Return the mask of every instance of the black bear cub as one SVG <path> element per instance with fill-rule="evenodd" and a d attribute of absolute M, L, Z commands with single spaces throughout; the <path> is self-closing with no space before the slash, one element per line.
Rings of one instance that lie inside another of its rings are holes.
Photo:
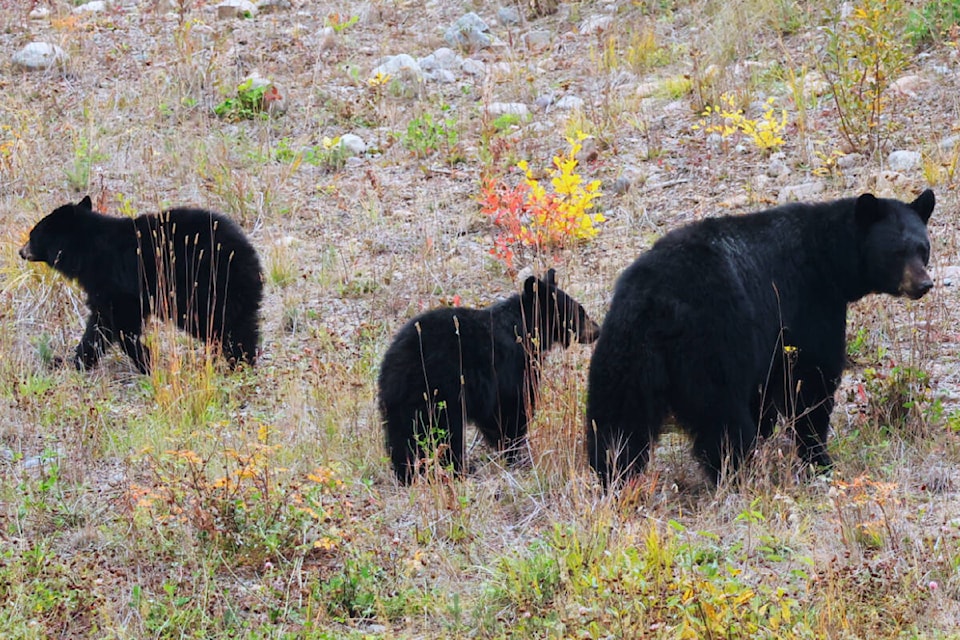
<path fill-rule="evenodd" d="M 926 226 L 935 205 L 934 193 L 928 189 L 910 203 L 866 195 L 818 204 L 791 204 L 753 214 L 706 219 L 668 233 L 621 274 L 590 365 L 587 408 L 587 457 L 604 485 L 626 479 L 644 468 L 669 413 L 692 438 L 694 454 L 714 482 L 725 466 L 733 471 L 761 437 L 770 436 L 780 416 L 792 425 L 798 454 L 805 463 L 825 469 L 832 465 L 826 447 L 834 396 L 845 363 L 846 305 L 873 292 L 918 299 L 934 286 L 926 270 L 931 249 Z"/>
<path fill-rule="evenodd" d="M 464 422 L 473 421 L 486 442 L 515 460 L 525 443 L 527 426 L 534 410 L 541 354 L 556 344 L 568 347 L 574 337 L 583 344 L 595 341 L 600 327 L 588 317 L 581 305 L 557 287 L 552 268 L 543 279 L 527 277 L 522 293 L 485 309 L 439 308 L 417 316 L 400 329 L 384 357 L 379 376 L 380 409 L 384 422 L 386 445 L 397 477 L 405 484 L 411 480 L 427 446 L 437 446 L 442 461 L 452 464 L 457 474 L 463 470 Z"/>
<path fill-rule="evenodd" d="M 73 361 L 78 370 L 94 367 L 110 344 L 117 342 L 142 374 L 150 371 L 150 353 L 141 340 L 145 320 L 152 314 L 175 321 L 179 327 L 199 339 L 218 345 L 231 366 L 241 362 L 254 364 L 259 338 L 259 309 L 262 297 L 262 278 L 259 257 L 240 227 L 223 215 L 200 209 L 174 208 L 157 215 L 142 215 L 135 218 L 108 216 L 93 211 L 89 195 L 78 203 L 60 206 L 36 224 L 19 253 L 26 260 L 47 263 L 68 278 L 76 279 L 87 295 L 90 314 L 83 337 L 77 347 Z"/>

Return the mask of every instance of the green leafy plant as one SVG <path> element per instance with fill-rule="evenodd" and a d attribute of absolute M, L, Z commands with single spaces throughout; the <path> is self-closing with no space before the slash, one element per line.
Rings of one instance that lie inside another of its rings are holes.
<path fill-rule="evenodd" d="M 427 112 L 409 122 L 406 131 L 401 137 L 402 145 L 420 159 L 426 158 L 438 152 L 443 152 L 448 162 L 455 162 L 458 158 L 455 150 L 459 141 L 458 124 L 457 118 L 451 114 L 449 105 L 441 105 L 440 110 L 443 117 L 436 118 Z"/>
<path fill-rule="evenodd" d="M 302 162 L 314 166 L 321 167 L 329 171 L 337 171 L 343 168 L 351 153 L 342 143 L 341 138 L 338 136 L 333 138 L 324 137 L 319 145 L 308 146 L 298 150 L 291 148 L 291 142 L 289 138 L 281 138 L 273 152 L 273 158 L 279 162 L 289 163 L 293 165 L 294 171 Z"/>
<path fill-rule="evenodd" d="M 234 121 L 253 119 L 264 119 L 270 116 L 269 105 L 281 99 L 279 92 L 274 84 L 258 82 L 253 78 L 249 78 L 236 87 L 236 95 L 226 99 L 214 107 L 214 113 L 219 117 L 227 120 Z"/>
<path fill-rule="evenodd" d="M 74 149 L 74 155 L 72 165 L 64 169 L 64 173 L 71 188 L 78 192 L 86 192 L 89 187 L 91 170 L 94 163 L 106 159 L 106 155 L 101 153 L 97 147 L 93 145 L 88 137 L 82 134 L 77 137 Z"/>
<path fill-rule="evenodd" d="M 849 16 L 844 19 L 835 16 L 833 26 L 826 27 L 827 41 L 826 51 L 820 69 L 828 81 L 840 123 L 840 131 L 849 147 L 855 151 L 868 153 L 879 149 L 889 125 L 882 118 L 886 111 L 887 103 L 886 92 L 894 76 L 905 66 L 907 59 L 903 37 L 904 25 L 901 17 L 903 6 L 902 0 L 858 0 Z"/>
<path fill-rule="evenodd" d="M 906 31 L 913 45 L 918 45 L 931 42 L 948 34 L 952 28 L 960 23 L 960 0 L 931 0 L 920 4 L 919 8 L 913 9 L 908 13 L 906 27 Z"/>

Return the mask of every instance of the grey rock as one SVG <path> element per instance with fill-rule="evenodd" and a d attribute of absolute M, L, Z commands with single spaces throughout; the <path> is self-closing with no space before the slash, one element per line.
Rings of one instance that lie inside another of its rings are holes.
<path fill-rule="evenodd" d="M 579 96 L 568 95 L 561 98 L 554 104 L 557 109 L 568 110 L 575 110 L 582 109 L 584 102 Z"/>
<path fill-rule="evenodd" d="M 63 64 L 67 59 L 67 55 L 59 46 L 41 42 L 32 42 L 24 47 L 12 57 L 13 63 L 23 68 L 30 70 L 37 70 L 46 69 L 56 64 Z"/>
<path fill-rule="evenodd" d="M 543 94 L 537 97 L 534 103 L 536 107 L 544 110 L 553 105 L 556 100 L 556 96 L 552 92 L 547 94 Z"/>
<path fill-rule="evenodd" d="M 428 72 L 424 73 L 424 78 L 425 80 L 437 82 L 443 84 L 448 84 L 455 83 L 457 79 L 454 73 L 447 69 L 438 69 L 432 72 Z"/>
<path fill-rule="evenodd" d="M 584 21 L 579 28 L 580 33 L 586 35 L 591 35 L 604 32 L 609 29 L 613 21 L 613 17 L 606 15 L 598 15 Z"/>
<path fill-rule="evenodd" d="M 523 44 L 530 50 L 535 52 L 542 51 L 550 47 L 554 36 L 552 31 L 546 30 L 536 30 L 525 33 L 521 38 Z"/>
<path fill-rule="evenodd" d="M 255 16 L 258 12 L 258 7 L 248 0 L 225 0 L 216 5 L 218 19 L 244 18 L 248 16 Z"/>
<path fill-rule="evenodd" d="M 256 5 L 260 13 L 265 15 L 290 10 L 292 6 L 289 0 L 260 0 Z"/>
<path fill-rule="evenodd" d="M 956 147 L 958 142 L 960 142 L 960 135 L 954 135 L 943 139 L 938 143 L 939 150 L 947 152 L 952 150 Z"/>
<path fill-rule="evenodd" d="M 490 115 L 497 116 L 506 114 L 510 114 L 525 117 L 530 113 L 526 105 L 522 103 L 504 103 L 496 102 L 488 105 L 486 110 Z"/>
<path fill-rule="evenodd" d="M 824 183 L 820 181 L 816 181 L 783 187 L 778 194 L 778 203 L 782 204 L 795 201 L 804 201 L 809 200 L 822 193 L 825 189 Z"/>
<path fill-rule="evenodd" d="M 922 158 L 920 152 L 905 150 L 895 150 L 890 153 L 887 158 L 887 165 L 890 170 L 895 171 L 907 171 L 915 168 L 920 165 Z"/>
<path fill-rule="evenodd" d="M 466 75 L 475 76 L 484 76 L 486 73 L 486 66 L 484 62 L 471 58 L 462 61 L 461 69 Z"/>
<path fill-rule="evenodd" d="M 450 27 L 445 32 L 444 39 L 451 46 L 478 49 L 486 48 L 492 45 L 494 41 L 489 32 L 489 27 L 476 13 L 470 12 L 461 17 Z"/>
<path fill-rule="evenodd" d="M 441 47 L 432 53 L 418 60 L 418 64 L 423 71 L 429 72 L 440 69 L 454 70 L 461 66 L 463 59 L 453 50 L 446 47 Z"/>
<path fill-rule="evenodd" d="M 387 75 L 407 81 L 419 81 L 423 80 L 423 73 L 418 61 L 408 54 L 399 54 L 381 59 L 379 65 L 372 70 L 370 74 L 371 78 L 380 74 Z"/>
<path fill-rule="evenodd" d="M 505 25 L 512 25 L 519 24 L 520 20 L 520 14 L 516 7 L 510 6 L 505 6 L 498 9 L 497 13 L 497 17 L 500 22 Z"/>

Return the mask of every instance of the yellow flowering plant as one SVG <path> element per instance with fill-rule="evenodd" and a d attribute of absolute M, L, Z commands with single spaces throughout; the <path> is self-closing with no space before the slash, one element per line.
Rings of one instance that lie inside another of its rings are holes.
<path fill-rule="evenodd" d="M 766 101 L 763 114 L 759 119 L 751 119 L 746 117 L 743 110 L 736 107 L 734 97 L 725 93 L 721 97 L 721 105 L 708 105 L 702 114 L 703 118 L 698 124 L 693 126 L 694 130 L 702 129 L 707 133 L 718 133 L 724 141 L 735 134 L 742 134 L 749 138 L 761 152 L 768 153 L 779 150 L 785 143 L 783 136 L 787 125 L 787 111 L 781 108 L 778 114 L 774 105 L 775 100 L 772 96 Z"/>
<path fill-rule="evenodd" d="M 504 261 L 508 268 L 513 268 L 514 249 L 532 248 L 536 254 L 593 239 L 599 232 L 599 224 L 605 221 L 603 214 L 594 210 L 602 193 L 600 180 L 586 182 L 578 172 L 577 154 L 581 151 L 585 134 L 578 132 L 576 138 L 566 138 L 570 148 L 553 158 L 552 165 L 546 172 L 549 177 L 549 189 L 537 177 L 526 161 L 519 161 L 516 166 L 524 175 L 523 181 L 512 188 L 494 179 L 486 180 L 481 189 L 481 212 L 491 218 L 497 231 L 491 253 Z"/>

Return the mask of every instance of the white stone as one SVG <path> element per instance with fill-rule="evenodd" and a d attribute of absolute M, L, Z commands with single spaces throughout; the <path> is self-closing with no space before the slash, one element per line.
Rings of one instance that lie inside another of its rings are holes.
<path fill-rule="evenodd" d="M 521 39 L 524 45 L 530 50 L 536 52 L 544 50 L 550 46 L 553 39 L 553 32 L 549 30 L 535 30 L 524 34 Z"/>
<path fill-rule="evenodd" d="M 419 81 L 423 79 L 423 74 L 418 62 L 411 56 L 407 54 L 397 54 L 399 55 L 389 56 L 380 60 L 380 64 L 371 71 L 370 77 L 374 78 L 378 75 L 387 75 L 407 80 L 414 80 Z"/>
<path fill-rule="evenodd" d="M 575 110 L 582 109 L 584 102 L 579 96 L 568 95 L 561 98 L 554 104 L 557 109 L 568 110 Z"/>
<path fill-rule="evenodd" d="M 462 58 L 455 52 L 451 49 L 446 47 L 442 47 L 418 61 L 420 68 L 424 71 L 432 71 L 436 69 L 442 69 L 453 70 L 460 66 L 462 62 Z"/>
<path fill-rule="evenodd" d="M 613 21 L 612 16 L 602 15 L 601 15 L 590 18 L 582 23 L 579 30 L 581 34 L 587 35 L 591 35 L 608 30 Z"/>
<path fill-rule="evenodd" d="M 823 192 L 825 188 L 824 182 L 816 181 L 783 187 L 778 194 L 778 203 L 782 204 L 794 201 L 804 201 L 809 200 Z"/>
<path fill-rule="evenodd" d="M 445 41 L 452 46 L 469 47 L 479 49 L 491 46 L 495 40 L 489 34 L 489 27 L 476 13 L 470 12 L 460 18 L 446 30 L 444 37 Z"/>
<path fill-rule="evenodd" d="M 890 87 L 893 91 L 902 96 L 909 97 L 916 97 L 917 93 L 923 89 L 927 83 L 920 75 L 911 74 L 902 77 L 893 82 Z"/>
<path fill-rule="evenodd" d="M 506 114 L 510 114 L 525 117 L 528 115 L 529 111 L 526 105 L 522 103 L 506 103 L 496 102 L 488 105 L 486 111 L 491 115 L 497 116 Z"/>
<path fill-rule="evenodd" d="M 41 42 L 34 42 L 27 45 L 13 56 L 12 60 L 14 64 L 29 70 L 36 70 L 49 68 L 55 64 L 59 64 L 65 62 L 67 58 L 66 54 L 59 46 Z"/>
<path fill-rule="evenodd" d="M 920 165 L 922 158 L 920 152 L 905 150 L 895 150 L 890 153 L 887 158 L 887 168 L 893 171 L 907 171 L 915 168 Z"/>
<path fill-rule="evenodd" d="M 101 0 L 94 0 L 78 6 L 73 9 L 73 13 L 79 14 L 82 13 L 95 13 L 104 11 L 107 7 L 106 1 Z"/>
<path fill-rule="evenodd" d="M 356 135 L 348 133 L 340 136 L 339 147 L 349 152 L 351 156 L 356 156 L 361 155 L 366 151 L 367 146 L 363 139 Z"/>
<path fill-rule="evenodd" d="M 217 14 L 219 19 L 242 18 L 248 16 L 255 16 L 258 12 L 258 7 L 248 0 L 225 0 L 216 5 Z"/>
<path fill-rule="evenodd" d="M 462 61 L 461 70 L 466 74 L 472 76 L 484 76 L 486 73 L 486 66 L 484 62 L 471 58 Z"/>
<path fill-rule="evenodd" d="M 50 9 L 45 7 L 37 7 L 29 12 L 28 16 L 30 19 L 39 20 L 47 18 L 50 14 Z"/>

